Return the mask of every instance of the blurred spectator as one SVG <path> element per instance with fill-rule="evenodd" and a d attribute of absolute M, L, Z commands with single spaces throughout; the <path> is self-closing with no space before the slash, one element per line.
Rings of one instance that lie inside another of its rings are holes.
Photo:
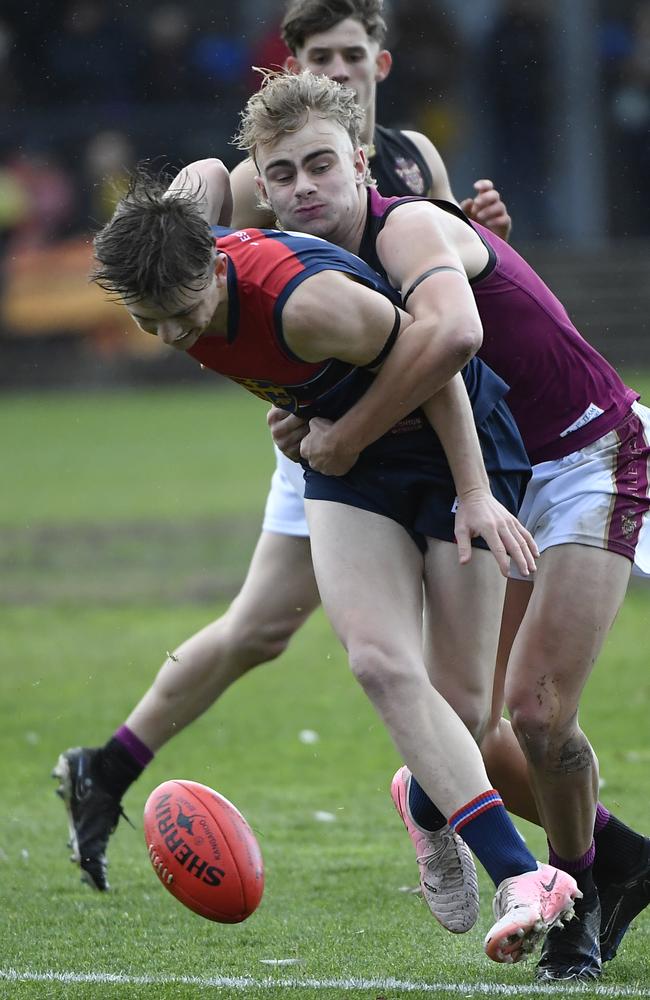
<path fill-rule="evenodd" d="M 391 50 L 397 55 L 389 76 L 378 92 L 380 121 L 401 128 L 414 128 L 425 133 L 446 157 L 455 138 L 460 124 L 457 97 L 457 86 L 464 63 L 463 44 L 449 11 L 430 0 L 412 0 L 408 3 L 396 4 L 390 19 Z"/>
<path fill-rule="evenodd" d="M 10 162 L 6 164 L 0 164 L 0 245 L 3 245 L 9 233 L 19 227 L 29 216 L 31 209 L 31 200 L 23 179 Z"/>
<path fill-rule="evenodd" d="M 137 95 L 139 99 L 151 102 L 178 101 L 196 99 L 199 81 L 191 56 L 193 17 L 192 11 L 186 6 L 174 3 L 165 3 L 151 10 L 146 19 L 142 41 L 138 53 L 137 78 Z"/>
<path fill-rule="evenodd" d="M 118 103 L 133 98 L 136 61 L 136 49 L 134 39 L 112 5 L 102 0 L 74 0 L 66 6 L 60 30 L 54 35 L 49 53 L 52 93 L 59 100 L 87 104 L 103 102 Z"/>
<path fill-rule="evenodd" d="M 125 192 L 128 184 L 128 172 L 134 166 L 135 156 L 132 144 L 125 133 L 115 130 L 101 131 L 90 140 L 84 152 L 82 185 L 85 195 L 85 202 L 82 206 L 81 228 L 97 230 L 111 217 L 116 204 Z"/>
<path fill-rule="evenodd" d="M 250 43 L 247 30 L 248 22 L 239 4 L 230 4 L 227 10 L 216 8 L 217 16 L 202 19 L 193 44 L 191 57 L 201 83 L 201 93 L 208 102 L 228 96 L 241 100 L 247 96 L 245 82 L 250 63 Z"/>
<path fill-rule="evenodd" d="M 265 25 L 265 29 L 255 41 L 250 52 L 250 63 L 247 82 L 247 89 L 250 94 L 259 88 L 262 78 L 259 73 L 255 72 L 253 67 L 272 69 L 281 69 L 290 53 L 281 36 L 281 16 L 277 21 L 272 20 L 270 24 Z"/>
<path fill-rule="evenodd" d="M 73 180 L 57 159 L 56 152 L 41 150 L 33 150 L 26 152 L 18 152 L 8 161 L 5 176 L 11 190 L 18 192 L 20 209 L 19 216 L 12 221 L 10 243 L 11 251 L 33 247 L 39 248 L 67 233 L 73 217 L 76 193 Z"/>
<path fill-rule="evenodd" d="M 32 106 L 42 101 L 50 103 L 52 96 L 52 79 L 49 70 L 49 57 L 52 41 L 59 29 L 61 16 L 61 5 L 50 0 L 32 0 L 29 4 L 16 0 L 2 0 L 2 24 L 11 45 L 9 60 L 16 86 L 8 95 L 3 95 L 3 101 L 9 104 L 13 100 L 16 106 Z"/>
<path fill-rule="evenodd" d="M 495 156 L 492 171 L 516 224 L 517 239 L 547 236 L 548 164 L 552 152 L 550 123 L 552 86 L 550 60 L 552 37 L 552 20 L 546 0 L 507 0 L 484 42 L 484 82 L 485 104 L 482 110 L 490 116 L 490 129 L 494 145 Z"/>
<path fill-rule="evenodd" d="M 0 110 L 4 113 L 8 112 L 16 103 L 19 91 L 18 80 L 16 74 L 15 60 L 13 56 L 15 49 L 15 40 L 14 31 L 6 20 L 0 18 Z"/>
<path fill-rule="evenodd" d="M 5 264 L 14 233 L 25 223 L 31 213 L 31 201 L 22 179 L 16 172 L 11 164 L 2 162 L 0 166 L 0 305 L 3 297 L 5 280 Z"/>
<path fill-rule="evenodd" d="M 625 40 L 611 99 L 611 115 L 613 127 L 613 142 L 610 147 L 613 199 L 611 226 L 614 235 L 650 236 L 650 209 L 647 192 L 650 175 L 650 0 L 643 0 L 637 4 L 633 22 L 622 36 Z"/>

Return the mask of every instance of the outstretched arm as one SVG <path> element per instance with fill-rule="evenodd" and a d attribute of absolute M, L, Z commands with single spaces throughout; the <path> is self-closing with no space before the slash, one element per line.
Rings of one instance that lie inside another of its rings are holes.
<path fill-rule="evenodd" d="M 179 197 L 185 194 L 189 197 L 198 197 L 202 213 L 210 225 L 230 226 L 233 207 L 233 203 L 228 170 L 222 162 L 214 157 L 193 162 L 181 170 L 169 186 L 165 196 Z"/>

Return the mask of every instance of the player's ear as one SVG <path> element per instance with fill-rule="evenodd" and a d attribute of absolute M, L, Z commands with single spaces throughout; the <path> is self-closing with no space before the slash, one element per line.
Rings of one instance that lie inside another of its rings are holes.
<path fill-rule="evenodd" d="M 267 209 L 271 209 L 271 205 L 264 182 L 261 176 L 257 175 L 255 178 L 256 191 L 257 195 L 257 202 L 260 207 Z"/>
<path fill-rule="evenodd" d="M 375 82 L 381 82 L 389 75 L 392 65 L 392 56 L 390 52 L 384 49 L 378 52 L 375 62 Z"/>
<path fill-rule="evenodd" d="M 219 279 L 225 279 L 227 276 L 227 259 L 226 255 L 215 250 L 214 269 L 215 276 Z"/>
<path fill-rule="evenodd" d="M 362 183 L 365 181 L 367 173 L 367 156 L 363 147 L 359 147 L 354 154 L 355 183 Z"/>
<path fill-rule="evenodd" d="M 290 54 L 286 59 L 284 65 L 285 70 L 296 74 L 300 72 L 302 68 L 300 63 L 296 56 Z"/>

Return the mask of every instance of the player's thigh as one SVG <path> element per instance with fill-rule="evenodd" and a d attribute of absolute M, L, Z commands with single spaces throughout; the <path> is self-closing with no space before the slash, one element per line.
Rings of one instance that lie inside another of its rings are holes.
<path fill-rule="evenodd" d="M 474 547 L 470 564 L 459 566 L 457 545 L 430 538 L 425 563 L 425 644 L 429 673 L 435 687 L 454 705 L 458 704 L 458 694 L 478 696 L 488 705 L 491 697 L 498 638 L 506 583 L 491 552 Z"/>
<path fill-rule="evenodd" d="M 557 721 L 566 721 L 576 710 L 581 693 L 624 598 L 631 570 L 631 562 L 623 556 L 598 547 L 571 543 L 548 548 L 540 557 L 532 594 L 513 644 L 506 675 L 506 700 L 509 706 L 527 699 L 544 701 Z"/>
<path fill-rule="evenodd" d="M 348 650 L 353 643 L 367 642 L 403 653 L 417 649 L 421 660 L 421 631 L 423 559 L 418 547 L 405 530 L 392 519 L 345 504 L 330 501 L 306 500 L 306 508 L 311 537 L 314 566 L 323 605 L 336 632 Z"/>
<path fill-rule="evenodd" d="M 319 604 L 319 597 L 313 570 L 309 537 L 263 531 L 258 541 L 243 585 L 231 607 L 230 614 L 233 620 L 255 625 L 262 629 L 268 626 L 287 631 L 295 630 Z"/>

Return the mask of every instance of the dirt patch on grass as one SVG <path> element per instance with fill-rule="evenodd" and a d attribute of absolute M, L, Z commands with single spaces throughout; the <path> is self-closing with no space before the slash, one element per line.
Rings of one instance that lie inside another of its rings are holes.
<path fill-rule="evenodd" d="M 24 604 L 62 602 L 86 603 L 161 602 L 195 602 L 208 603 L 229 598 L 235 594 L 243 578 L 260 529 L 259 517 L 205 519 L 185 524 L 157 521 L 142 521 L 123 523 L 91 523 L 45 524 L 31 528 L 0 528 L 0 601 L 6 604 Z"/>

